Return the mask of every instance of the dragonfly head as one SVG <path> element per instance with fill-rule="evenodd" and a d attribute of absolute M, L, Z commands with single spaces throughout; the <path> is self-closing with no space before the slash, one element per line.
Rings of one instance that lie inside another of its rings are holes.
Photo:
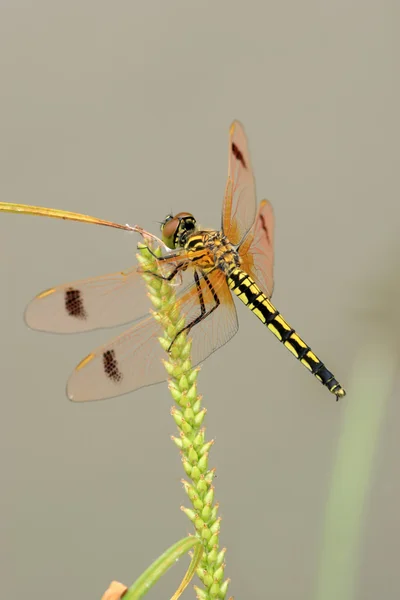
<path fill-rule="evenodd" d="M 168 215 L 161 224 L 162 240 L 168 248 L 175 249 L 184 246 L 187 240 L 188 235 L 192 233 L 196 230 L 196 221 L 192 214 L 184 212 L 182 212 L 175 215 Z"/>

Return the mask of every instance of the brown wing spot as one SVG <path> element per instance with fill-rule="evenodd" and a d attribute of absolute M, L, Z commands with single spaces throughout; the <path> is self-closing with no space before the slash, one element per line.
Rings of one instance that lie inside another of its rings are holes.
<path fill-rule="evenodd" d="M 268 229 L 266 226 L 266 223 L 264 218 L 262 214 L 261 216 L 260 214 L 261 226 L 266 235 L 268 243 L 270 244 L 270 239 Z"/>
<path fill-rule="evenodd" d="M 116 383 L 122 381 L 122 374 L 118 367 L 118 363 L 116 359 L 114 350 L 108 350 L 103 353 L 103 361 L 104 371 L 108 378 L 112 380 Z"/>
<path fill-rule="evenodd" d="M 245 169 L 247 169 L 247 165 L 246 164 L 242 153 L 236 145 L 236 144 L 232 142 L 232 152 L 237 160 L 239 160 Z"/>
<path fill-rule="evenodd" d="M 65 291 L 65 307 L 68 314 L 73 317 L 80 319 L 87 319 L 87 314 L 84 308 L 81 292 L 77 289 L 70 288 Z"/>

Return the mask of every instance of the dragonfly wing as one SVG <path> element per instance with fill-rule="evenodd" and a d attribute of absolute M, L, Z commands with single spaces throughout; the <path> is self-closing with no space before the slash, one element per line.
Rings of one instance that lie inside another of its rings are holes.
<path fill-rule="evenodd" d="M 269 299 L 272 296 L 274 284 L 273 270 L 274 266 L 274 217 L 272 205 L 267 200 L 263 200 L 260 204 L 254 224 L 239 247 L 238 250 L 242 260 L 242 267 L 255 281 L 262 291 L 266 294 Z"/>
<path fill-rule="evenodd" d="M 238 121 L 234 121 L 230 128 L 229 149 L 228 177 L 225 192 L 222 216 L 222 228 L 224 233 L 232 244 L 238 245 L 249 230 L 253 224 L 256 213 L 256 201 L 255 182 L 249 154 L 247 139 L 242 125 Z"/>
<path fill-rule="evenodd" d="M 90 354 L 79 363 L 69 378 L 67 385 L 67 396 L 74 401 L 82 401 L 99 400 L 121 395 L 142 387 L 160 382 L 167 378 L 161 359 L 165 354 L 158 341 L 158 337 L 163 333 L 160 324 L 150 315 L 138 321 L 138 322 L 125 332 Z"/>
<path fill-rule="evenodd" d="M 149 310 L 149 301 L 144 280 L 139 272 L 134 267 L 132 270 L 77 281 L 52 288 L 41 293 L 30 302 L 25 312 L 25 321 L 32 329 L 50 332 L 63 333 L 71 333 L 115 326 L 130 322 L 140 317 Z"/>
<path fill-rule="evenodd" d="M 117 396 L 166 380 L 168 376 L 161 361 L 167 357 L 157 338 L 163 334 L 163 328 L 151 315 L 139 321 L 131 328 L 105 345 L 94 351 L 79 364 L 71 375 L 67 385 L 67 394 L 70 399 L 76 401 L 98 400 Z M 220 301 L 219 307 L 200 323 L 192 328 L 190 335 L 192 339 L 192 361 L 193 367 L 206 359 L 211 353 L 224 344 L 235 334 L 238 328 L 235 307 L 224 275 L 217 271 L 208 278 Z M 191 285 L 177 302 L 187 325 L 200 315 L 200 301 L 196 285 Z M 215 305 L 214 296 L 205 279 L 200 277 L 201 293 L 205 310 L 209 312 Z"/>
<path fill-rule="evenodd" d="M 74 333 L 116 326 L 132 322 L 148 313 L 150 305 L 146 285 L 141 273 L 137 268 L 133 267 L 129 270 L 77 281 L 65 284 L 46 290 L 35 297 L 29 304 L 25 312 L 25 320 L 28 326 L 36 330 L 59 333 Z M 160 272 L 166 277 L 181 260 L 177 258 L 166 259 L 160 263 Z M 173 280 L 174 284 L 179 285 L 183 282 L 179 272 Z"/>

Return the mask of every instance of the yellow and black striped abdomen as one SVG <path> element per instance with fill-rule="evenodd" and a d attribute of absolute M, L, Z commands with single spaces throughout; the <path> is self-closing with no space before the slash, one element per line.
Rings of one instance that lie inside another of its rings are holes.
<path fill-rule="evenodd" d="M 228 283 L 230 288 L 239 298 L 274 334 L 299 361 L 324 385 L 338 398 L 346 395 L 345 391 L 319 358 L 315 355 L 307 344 L 302 340 L 291 326 L 286 321 L 248 274 L 238 268 L 232 270 L 228 277 Z"/>

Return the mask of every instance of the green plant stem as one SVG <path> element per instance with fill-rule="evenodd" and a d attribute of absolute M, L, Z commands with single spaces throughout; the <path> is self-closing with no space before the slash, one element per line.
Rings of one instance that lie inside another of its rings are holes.
<path fill-rule="evenodd" d="M 349 400 L 345 408 L 342 429 L 337 449 L 331 484 L 331 488 L 326 508 L 323 538 L 319 555 L 319 565 L 314 598 L 318 600 L 353 600 L 357 594 L 357 578 L 362 549 L 363 529 L 367 529 L 369 495 L 376 467 L 375 459 L 381 431 L 396 374 L 397 359 L 393 332 L 381 326 L 378 331 L 368 330 L 368 336 L 358 351 L 349 388 Z"/>
<path fill-rule="evenodd" d="M 178 428 L 179 436 L 171 436 L 181 453 L 182 463 L 187 479 L 182 480 L 184 489 L 192 505 L 192 508 L 180 507 L 195 527 L 195 535 L 202 540 L 204 551 L 197 574 L 203 584 L 204 588 L 194 587 L 200 600 L 225 599 L 229 580 L 224 578 L 224 558 L 226 549 L 219 550 L 220 517 L 217 516 L 219 504 L 214 501 L 214 487 L 212 483 L 216 469 L 210 469 L 208 464 L 209 452 L 214 440 L 207 442 L 203 424 L 206 410 L 202 405 L 202 400 L 197 390 L 197 379 L 200 368 L 192 368 L 190 356 L 191 348 L 191 341 L 183 332 L 175 341 L 164 363 L 169 379 L 169 388 L 175 404 L 171 410 L 171 414 Z M 166 352 L 185 323 L 185 318 L 181 315 L 176 300 L 173 285 L 159 278 L 158 263 L 145 246 L 140 245 L 138 258 L 149 292 L 150 299 L 156 311 L 153 316 L 161 325 L 164 334 L 158 339 Z"/>

